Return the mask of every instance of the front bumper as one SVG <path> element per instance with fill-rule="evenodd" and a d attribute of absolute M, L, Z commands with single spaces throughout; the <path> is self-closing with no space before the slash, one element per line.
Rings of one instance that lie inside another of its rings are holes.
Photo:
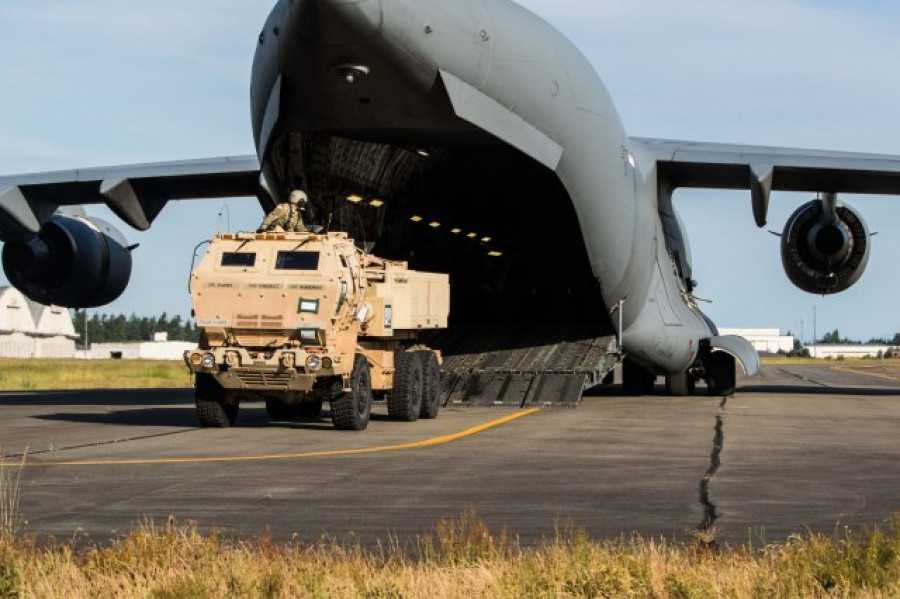
<path fill-rule="evenodd" d="M 184 361 L 193 374 L 209 374 L 226 390 L 258 391 L 311 392 L 317 379 L 324 377 L 340 376 L 342 372 L 342 365 L 339 358 L 331 358 L 325 354 L 309 352 L 302 349 L 281 349 L 264 352 L 252 352 L 245 349 L 228 347 L 205 350 L 189 350 L 184 353 Z M 318 368 L 307 367 L 308 361 L 316 363 Z"/>

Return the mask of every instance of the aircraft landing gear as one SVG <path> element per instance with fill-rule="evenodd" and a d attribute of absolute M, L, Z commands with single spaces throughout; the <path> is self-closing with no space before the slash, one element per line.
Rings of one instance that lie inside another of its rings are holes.
<path fill-rule="evenodd" d="M 710 396 L 730 396 L 735 393 L 736 383 L 735 358 L 729 354 L 720 351 L 710 353 L 705 361 L 706 378 L 708 390 Z"/>
<path fill-rule="evenodd" d="M 676 374 L 666 376 L 666 393 L 671 396 L 680 397 L 693 395 L 695 392 L 696 380 L 687 370 Z"/>
<path fill-rule="evenodd" d="M 642 366 L 626 358 L 623 362 L 622 370 L 623 384 L 623 390 L 624 394 L 633 396 L 652 395 L 654 390 L 657 375 L 653 372 L 646 369 Z"/>

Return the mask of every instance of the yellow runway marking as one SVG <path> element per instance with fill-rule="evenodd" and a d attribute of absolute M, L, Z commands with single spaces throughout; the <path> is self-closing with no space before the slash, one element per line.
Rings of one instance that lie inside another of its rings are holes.
<path fill-rule="evenodd" d="M 830 369 L 837 371 L 868 376 L 895 381 L 900 381 L 900 377 L 876 372 L 867 372 L 863 369 L 867 367 L 861 367 L 857 368 L 834 366 Z"/>
<path fill-rule="evenodd" d="M 299 459 L 370 454 L 418 449 L 442 445 L 481 433 L 526 416 L 539 412 L 539 407 L 520 411 L 492 421 L 452 434 L 404 444 L 356 449 L 334 450 L 281 454 L 221 457 L 173 458 L 162 458 L 119 460 L 88 460 L 29 462 L 24 467 L 89 466 L 129 466 L 207 463 L 226 463 Z M 9 462 L 2 465 L 9 467 L 17 467 L 22 464 Z"/>

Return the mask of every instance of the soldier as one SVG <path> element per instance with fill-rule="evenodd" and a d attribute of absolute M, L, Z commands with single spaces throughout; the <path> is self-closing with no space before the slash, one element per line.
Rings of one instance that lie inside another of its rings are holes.
<path fill-rule="evenodd" d="M 289 201 L 278 204 L 264 219 L 257 232 L 307 232 L 302 213 L 306 211 L 308 200 L 307 194 L 300 190 L 295 190 L 290 194 Z"/>

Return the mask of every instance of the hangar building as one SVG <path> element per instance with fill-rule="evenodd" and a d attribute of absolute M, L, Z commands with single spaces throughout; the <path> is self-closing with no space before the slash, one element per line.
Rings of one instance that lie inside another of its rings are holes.
<path fill-rule="evenodd" d="M 62 307 L 41 305 L 28 299 L 19 291 L 12 287 L 0 287 L 0 357 L 11 358 L 75 358 L 75 340 L 79 337 L 75 332 L 68 310 Z"/>

